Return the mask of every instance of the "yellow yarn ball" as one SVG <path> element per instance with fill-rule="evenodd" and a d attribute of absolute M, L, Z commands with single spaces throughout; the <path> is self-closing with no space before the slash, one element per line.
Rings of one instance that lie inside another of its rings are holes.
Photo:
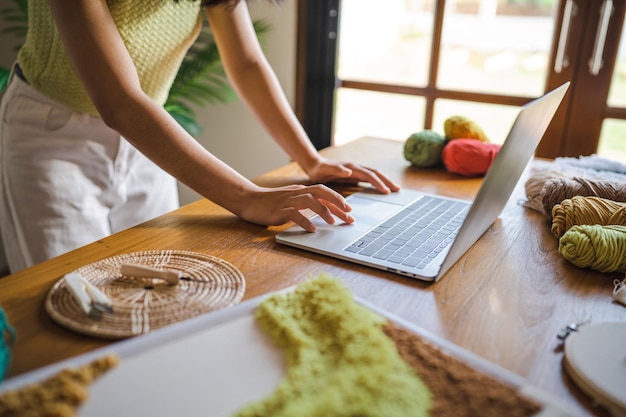
<path fill-rule="evenodd" d="M 569 229 L 573 226 L 578 225 L 617 225 L 626 226 L 626 203 L 622 203 L 598 197 L 575 196 L 570 199 L 566 199 L 552 208 L 552 222 L 551 231 L 558 239 Z"/>
<path fill-rule="evenodd" d="M 590 268 L 602 272 L 626 272 L 626 226 L 612 225 L 608 226 L 594 225 L 580 225 L 571 227 L 559 240 L 559 252 L 569 261 L 575 265 L 582 268 Z"/>
<path fill-rule="evenodd" d="M 444 125 L 444 133 L 447 139 L 450 140 L 461 138 L 465 138 L 476 139 L 483 142 L 489 142 L 489 139 L 480 126 L 473 121 L 463 116 L 457 116 L 452 116 L 445 120 Z"/>

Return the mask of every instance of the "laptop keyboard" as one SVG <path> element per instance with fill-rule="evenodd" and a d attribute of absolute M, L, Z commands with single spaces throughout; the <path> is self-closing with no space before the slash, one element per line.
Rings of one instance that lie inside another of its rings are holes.
<path fill-rule="evenodd" d="M 422 269 L 454 240 L 471 204 L 469 203 L 453 201 L 431 196 L 424 197 L 408 206 L 346 247 L 346 251 L 388 261 L 394 263 Z"/>

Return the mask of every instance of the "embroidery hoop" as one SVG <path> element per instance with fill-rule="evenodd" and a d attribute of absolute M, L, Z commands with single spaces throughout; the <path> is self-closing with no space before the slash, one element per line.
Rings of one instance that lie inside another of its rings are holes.
<path fill-rule="evenodd" d="M 570 333 L 565 341 L 563 365 L 567 373 L 576 384 L 580 388 L 589 395 L 599 404 L 603 406 L 615 417 L 626 417 L 626 367 L 626 322 L 607 322 L 580 326 L 577 331 Z"/>

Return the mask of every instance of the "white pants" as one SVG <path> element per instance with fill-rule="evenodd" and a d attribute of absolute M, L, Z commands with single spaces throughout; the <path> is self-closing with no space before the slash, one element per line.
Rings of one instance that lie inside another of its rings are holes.
<path fill-rule="evenodd" d="M 89 243 L 177 208 L 178 200 L 176 181 L 139 152 L 117 133 L 105 125 L 100 118 L 76 112 L 50 99 L 14 75 L 0 105 L 0 229 L 10 271 L 14 272 Z"/>

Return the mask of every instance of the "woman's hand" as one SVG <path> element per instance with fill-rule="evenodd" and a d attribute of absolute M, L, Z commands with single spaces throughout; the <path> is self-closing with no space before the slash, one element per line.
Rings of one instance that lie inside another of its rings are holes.
<path fill-rule="evenodd" d="M 265 188 L 259 187 L 254 191 L 242 203 L 242 208 L 237 213 L 243 220 L 262 225 L 280 225 L 291 221 L 310 233 L 316 230 L 315 226 L 300 210 L 309 209 L 316 213 L 325 221 L 330 224 L 335 224 L 335 216 L 346 223 L 354 223 L 354 218 L 348 213 L 352 209 L 340 194 L 323 185 L 306 186 L 302 185 L 292 185 L 276 188 Z"/>
<path fill-rule="evenodd" d="M 361 182 L 369 183 L 378 191 L 385 194 L 398 191 L 400 187 L 379 171 L 375 169 L 366 167 L 353 163 L 345 163 L 321 158 L 318 163 L 311 168 L 307 170 L 310 180 L 315 183 L 340 182 L 356 183 Z"/>

